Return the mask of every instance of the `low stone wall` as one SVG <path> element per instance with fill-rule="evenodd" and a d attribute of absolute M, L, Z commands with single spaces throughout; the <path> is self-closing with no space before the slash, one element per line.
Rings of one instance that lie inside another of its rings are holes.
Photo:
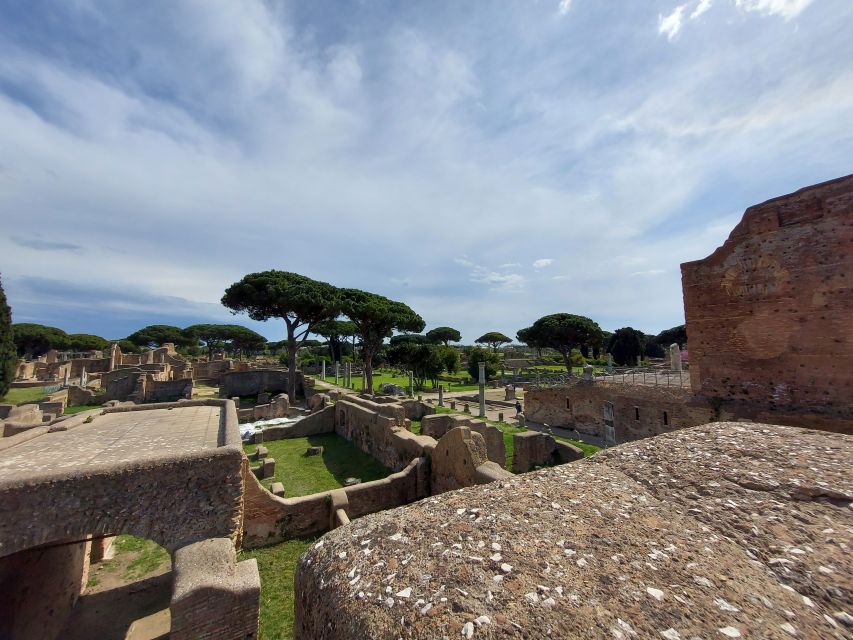
<path fill-rule="evenodd" d="M 304 437 L 335 432 L 335 406 L 328 406 L 317 413 L 307 416 L 295 423 L 265 427 L 262 431 L 255 434 L 254 442 L 258 444 L 276 440 Z"/>
<path fill-rule="evenodd" d="M 464 426 L 454 428 L 443 436 L 435 447 L 431 457 L 431 491 L 433 495 L 477 484 L 481 484 L 503 477 L 511 477 L 512 474 L 488 459 L 484 436 Z"/>
<path fill-rule="evenodd" d="M 225 640 L 243 640 L 256 638 L 258 631 L 261 583 L 256 560 L 250 559 L 237 563 L 233 541 L 227 538 L 216 538 L 204 540 L 184 547 L 174 552 L 173 563 L 174 585 L 170 604 L 171 624 L 169 636 L 171 640 L 196 640 L 204 638 L 213 638 Z"/>
<path fill-rule="evenodd" d="M 19 424 L 37 425 L 43 423 L 43 413 L 38 404 L 25 404 L 16 406 L 12 405 L 0 405 L 0 419 L 4 422 L 13 422 Z"/>
<path fill-rule="evenodd" d="M 488 460 L 504 466 L 506 457 L 506 450 L 502 432 L 496 427 L 490 425 L 484 421 L 457 414 L 435 414 L 424 416 L 421 422 L 421 431 L 422 435 L 433 437 L 437 440 L 441 438 L 448 432 L 457 427 L 464 426 L 480 434 L 485 440 Z"/>
<path fill-rule="evenodd" d="M 230 398 L 236 396 L 254 396 L 264 392 L 272 393 L 287 392 L 289 371 L 280 369 L 255 369 L 246 371 L 231 371 L 225 372 L 221 375 L 219 387 L 219 398 Z M 297 370 L 296 375 L 297 394 L 303 394 L 302 373 Z"/>
<path fill-rule="evenodd" d="M 269 545 L 293 538 L 318 534 L 330 529 L 334 514 L 332 496 L 336 491 L 345 493 L 348 501 L 347 512 L 353 517 L 364 515 L 408 503 L 428 495 L 428 489 L 424 481 L 425 473 L 423 466 L 427 463 L 420 459 L 413 460 L 401 471 L 383 479 L 330 491 L 294 498 L 279 498 L 266 490 L 249 470 L 247 458 L 244 464 L 245 493 L 242 547 L 250 549 Z"/>
<path fill-rule="evenodd" d="M 513 473 L 525 473 L 538 466 L 551 466 L 583 459 L 584 455 L 582 450 L 568 443 L 557 440 L 549 434 L 532 431 L 513 434 L 514 452 L 512 468 Z"/>
<path fill-rule="evenodd" d="M 182 399 L 188 399 L 192 398 L 193 382 L 191 378 L 184 378 L 176 380 L 165 380 L 161 381 L 153 379 L 151 375 L 146 375 L 143 390 L 143 402 L 172 402 Z"/>
<path fill-rule="evenodd" d="M 413 458 L 421 457 L 427 451 L 435 446 L 435 439 L 416 435 L 407 430 L 404 409 L 398 405 L 387 405 L 377 404 L 360 398 L 352 399 L 348 397 L 335 403 L 335 432 L 352 442 L 360 449 L 393 471 L 398 471 L 406 467 Z"/>

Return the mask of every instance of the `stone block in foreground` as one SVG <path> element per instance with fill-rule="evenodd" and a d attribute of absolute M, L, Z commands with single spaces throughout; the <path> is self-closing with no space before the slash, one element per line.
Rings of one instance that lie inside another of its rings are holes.
<path fill-rule="evenodd" d="M 853 480 L 848 470 L 853 456 L 853 436 L 761 424 L 714 423 L 620 446 L 578 462 L 429 498 L 408 506 L 367 516 L 326 535 L 301 558 L 296 575 L 296 638 L 625 638 L 844 638 L 849 631 L 842 620 L 853 586 L 851 548 Z"/>

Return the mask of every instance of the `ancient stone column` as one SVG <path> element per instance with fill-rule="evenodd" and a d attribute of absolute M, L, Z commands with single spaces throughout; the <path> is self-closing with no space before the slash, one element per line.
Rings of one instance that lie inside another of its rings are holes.
<path fill-rule="evenodd" d="M 326 364 L 325 360 L 321 360 L 321 380 L 325 381 L 326 379 Z"/>
<path fill-rule="evenodd" d="M 486 413 L 485 406 L 485 383 L 486 381 L 485 362 L 479 362 L 479 417 L 485 417 Z"/>
<path fill-rule="evenodd" d="M 335 366 L 334 370 L 335 374 L 335 384 L 337 385 L 339 384 L 340 370 L 340 364 L 339 362 L 335 362 Z"/>
<path fill-rule="evenodd" d="M 438 390 L 438 406 L 444 406 L 444 392 L 443 385 L 439 385 Z"/>
<path fill-rule="evenodd" d="M 682 368 L 681 353 L 679 345 L 676 343 L 672 343 L 669 348 L 671 365 L 671 370 L 681 372 Z"/>
<path fill-rule="evenodd" d="M 589 381 L 593 381 L 593 366 L 586 364 L 583 369 L 583 379 Z"/>
<path fill-rule="evenodd" d="M 413 372 L 409 370 L 408 374 L 408 378 L 409 382 L 408 381 L 409 389 L 409 397 L 414 397 L 414 393 Z"/>

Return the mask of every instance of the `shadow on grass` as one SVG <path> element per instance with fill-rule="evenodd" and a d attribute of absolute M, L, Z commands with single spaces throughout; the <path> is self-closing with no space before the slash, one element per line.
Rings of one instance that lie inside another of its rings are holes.
<path fill-rule="evenodd" d="M 322 460 L 329 473 L 342 485 L 347 478 L 357 478 L 364 482 L 385 478 L 392 472 L 369 455 L 364 453 L 352 443 L 336 434 L 323 434 L 307 437 L 310 446 L 323 446 Z"/>

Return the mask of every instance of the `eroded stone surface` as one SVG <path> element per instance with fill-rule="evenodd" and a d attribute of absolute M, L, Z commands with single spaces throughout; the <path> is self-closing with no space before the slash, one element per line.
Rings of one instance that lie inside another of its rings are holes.
<path fill-rule="evenodd" d="M 853 456 L 853 440 L 848 436 L 776 426 L 716 423 L 625 445 L 586 460 L 454 492 L 358 520 L 327 535 L 302 558 L 297 575 L 297 638 L 501 637 L 614 638 L 703 637 L 792 638 L 843 638 L 847 630 L 834 614 L 850 610 L 851 482 L 848 465 Z"/>

